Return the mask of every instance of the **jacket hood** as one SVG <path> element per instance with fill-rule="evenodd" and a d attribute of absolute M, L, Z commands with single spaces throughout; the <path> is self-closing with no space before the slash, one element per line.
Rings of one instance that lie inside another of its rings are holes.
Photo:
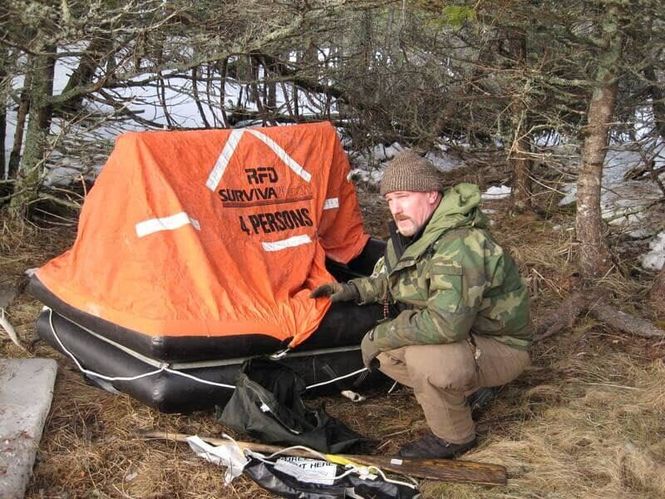
<path fill-rule="evenodd" d="M 480 191 L 477 185 L 468 183 L 461 183 L 443 192 L 443 197 L 438 207 L 435 211 L 425 231 L 443 229 L 462 227 L 475 227 L 486 228 L 488 224 L 487 218 L 482 212 L 479 207 L 481 199 Z"/>

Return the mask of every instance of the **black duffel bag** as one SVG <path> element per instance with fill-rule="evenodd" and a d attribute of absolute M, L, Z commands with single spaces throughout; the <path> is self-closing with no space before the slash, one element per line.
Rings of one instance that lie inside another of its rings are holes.
<path fill-rule="evenodd" d="M 263 357 L 255 357 L 245 362 L 236 380 L 236 388 L 231 398 L 218 417 L 221 422 L 235 429 L 246 433 L 262 442 L 286 445 L 302 445 L 326 453 L 337 453 L 342 452 L 359 442 L 367 440 L 338 420 L 328 415 L 322 407 L 315 409 L 307 408 L 302 397 L 306 389 L 305 383 L 297 373 L 283 363 Z"/>

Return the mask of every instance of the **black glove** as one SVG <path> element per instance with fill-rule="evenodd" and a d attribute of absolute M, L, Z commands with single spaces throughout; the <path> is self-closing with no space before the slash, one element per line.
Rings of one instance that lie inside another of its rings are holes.
<path fill-rule="evenodd" d="M 381 352 L 378 348 L 374 341 L 373 332 L 371 329 L 364 337 L 361 343 L 361 348 L 363 363 L 368 370 L 372 370 L 379 367 L 379 362 L 376 358 Z"/>
<path fill-rule="evenodd" d="M 331 302 L 353 301 L 357 301 L 360 297 L 359 293 L 355 285 L 351 283 L 342 283 L 332 282 L 316 287 L 310 294 L 310 298 L 316 298 L 325 296 L 329 296 L 331 298 Z"/>

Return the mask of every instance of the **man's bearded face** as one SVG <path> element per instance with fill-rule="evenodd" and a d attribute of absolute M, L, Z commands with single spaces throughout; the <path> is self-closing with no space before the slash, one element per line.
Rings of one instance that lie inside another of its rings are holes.
<path fill-rule="evenodd" d="M 396 191 L 385 194 L 385 197 L 400 234 L 406 237 L 413 236 L 422 228 L 438 205 L 440 198 L 440 193 L 436 191 L 423 192 L 405 191 Z"/>

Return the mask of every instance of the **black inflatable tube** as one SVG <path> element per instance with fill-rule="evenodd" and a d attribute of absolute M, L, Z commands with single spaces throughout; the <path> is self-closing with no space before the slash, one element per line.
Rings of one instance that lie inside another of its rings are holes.
<path fill-rule="evenodd" d="M 178 371 L 200 379 L 232 386 L 243 359 L 238 359 L 236 363 L 226 365 L 175 370 L 161 372 L 130 381 L 120 380 L 97 382 L 95 377 L 87 376 L 92 383 L 106 389 L 109 383 L 115 389 L 163 412 L 170 413 L 174 412 L 187 413 L 211 408 L 216 405 L 225 406 L 232 393 L 232 389 L 203 383 L 177 374 Z M 38 318 L 37 329 L 39 336 L 65 355 L 72 356 L 86 369 L 112 378 L 125 377 L 135 377 L 159 370 L 159 366 L 150 365 L 117 347 L 93 335 L 49 309 L 45 309 Z M 329 381 L 333 375 L 344 375 L 362 369 L 362 360 L 358 348 L 350 351 L 320 351 L 304 356 L 287 357 L 283 361 L 301 375 L 308 386 Z M 368 376 L 366 371 L 355 376 L 324 385 L 309 392 L 313 395 L 344 389 L 354 389 L 366 384 L 374 385 L 386 379 L 378 372 Z"/>
<path fill-rule="evenodd" d="M 33 277 L 28 285 L 30 293 L 50 308 L 69 320 L 148 357 L 165 362 L 179 362 L 244 357 L 263 354 L 271 354 L 285 348 L 285 344 L 270 336 L 257 334 L 210 337 L 200 336 L 152 336 L 128 329 L 94 316 L 68 305 L 46 289 L 37 278 Z M 298 349 L 309 350 L 359 344 L 364 334 L 376 324 L 383 316 L 383 308 L 378 305 L 359 306 L 352 303 L 334 303 L 326 314 L 319 327 Z"/>

